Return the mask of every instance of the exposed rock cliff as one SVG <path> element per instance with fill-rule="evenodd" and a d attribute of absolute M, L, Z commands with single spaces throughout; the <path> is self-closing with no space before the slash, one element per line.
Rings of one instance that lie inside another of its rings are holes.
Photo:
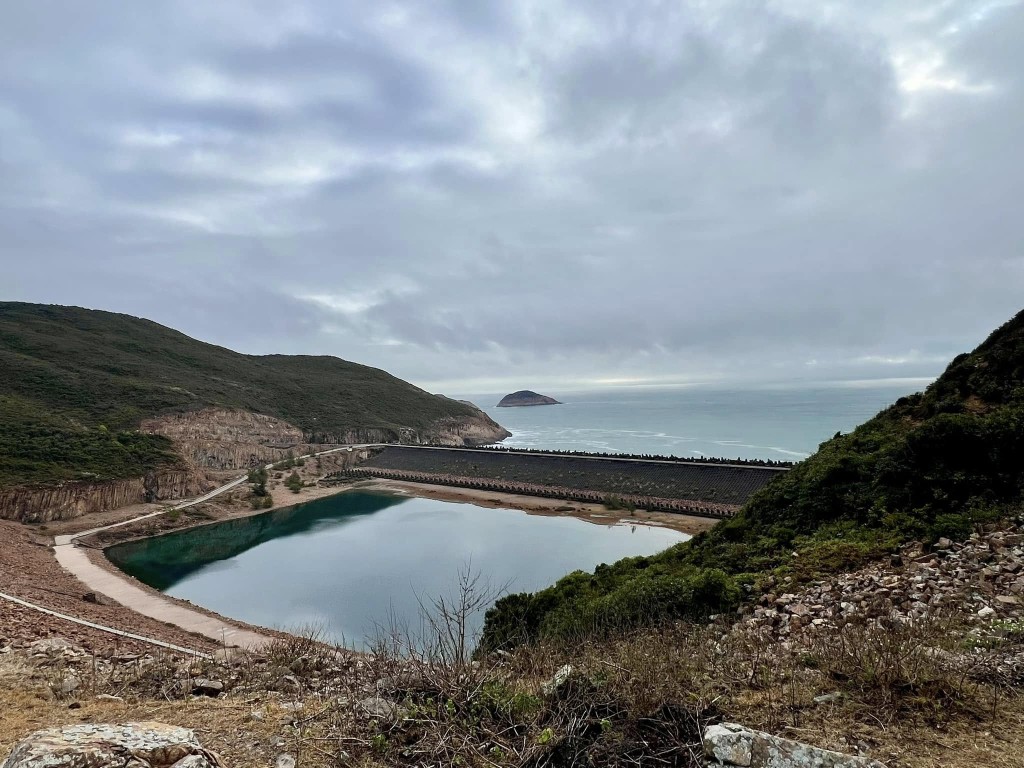
<path fill-rule="evenodd" d="M 498 424 L 477 407 L 473 406 L 476 412 L 473 416 L 443 418 L 434 422 L 422 438 L 412 442 L 431 443 L 452 446 L 474 446 L 492 444 L 508 438 L 513 434 Z"/>
<path fill-rule="evenodd" d="M 141 425 L 144 431 L 165 436 L 173 440 L 178 453 L 195 466 L 213 469 L 243 469 L 327 449 L 337 445 L 365 443 L 435 443 L 443 445 L 479 445 L 495 442 L 511 435 L 481 411 L 469 417 L 446 417 L 438 420 L 422 431 L 412 429 L 362 428 L 340 432 L 306 432 L 283 420 L 242 410 L 210 408 L 192 412 L 165 416 L 148 420 Z"/>
<path fill-rule="evenodd" d="M 191 412 L 164 416 L 144 421 L 141 426 L 143 431 L 162 435 L 172 440 L 178 453 L 187 461 L 198 467 L 221 470 L 250 468 L 285 459 L 288 455 L 299 456 L 320 448 L 305 441 L 302 430 L 280 419 L 243 410 L 210 408 Z"/>
<path fill-rule="evenodd" d="M 184 498 L 198 495 L 212 489 L 215 485 L 202 474 L 193 470 L 172 470 L 148 473 L 145 477 L 103 482 L 70 482 L 44 487 L 16 487 L 0 489 L 0 518 L 29 523 L 41 523 L 75 518 L 86 514 L 148 501 Z"/>
<path fill-rule="evenodd" d="M 155 418 L 143 423 L 141 430 L 171 438 L 177 452 L 192 468 L 148 473 L 143 477 L 101 482 L 75 481 L 46 486 L 18 486 L 0 489 L 0 518 L 35 523 L 74 518 L 82 515 L 146 501 L 186 498 L 213 489 L 214 485 L 200 470 L 241 470 L 352 443 L 431 443 L 456 446 L 493 443 L 510 435 L 482 412 L 469 417 L 454 417 L 437 420 L 426 430 L 357 429 L 335 434 L 309 434 L 283 420 L 242 410 L 210 408 L 198 411 Z M 343 469 L 355 461 L 357 454 L 331 457 L 324 466 L 330 469 Z"/>

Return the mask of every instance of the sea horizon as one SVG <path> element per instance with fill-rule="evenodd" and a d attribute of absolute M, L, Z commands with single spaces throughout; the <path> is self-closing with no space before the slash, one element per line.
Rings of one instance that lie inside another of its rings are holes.
<path fill-rule="evenodd" d="M 807 385 L 750 387 L 693 385 L 678 387 L 618 387 L 603 389 L 538 391 L 562 401 L 559 405 L 496 408 L 496 404 L 505 393 L 476 393 L 457 396 L 475 404 L 513 434 L 500 444 L 509 447 L 613 453 L 653 454 L 682 457 L 798 461 L 812 455 L 819 445 L 837 432 L 848 432 L 900 398 L 925 388 L 930 379 L 862 385 Z"/>

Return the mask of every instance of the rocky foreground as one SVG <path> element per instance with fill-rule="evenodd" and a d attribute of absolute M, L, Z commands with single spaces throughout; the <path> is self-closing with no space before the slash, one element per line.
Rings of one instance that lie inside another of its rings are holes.
<path fill-rule="evenodd" d="M 1024 534 L 1014 530 L 998 530 L 983 535 L 975 533 L 967 542 L 956 543 L 944 538 L 939 540 L 934 548 L 926 552 L 920 543 L 908 544 L 886 564 L 880 564 L 815 583 L 799 591 L 784 591 L 785 584 L 770 580 L 767 587 L 776 589 L 762 595 L 755 606 L 746 608 L 744 622 L 748 627 L 765 628 L 780 639 L 806 632 L 830 632 L 854 619 L 902 626 L 944 616 L 957 616 L 978 634 L 993 626 L 997 630 L 1024 625 Z"/>
<path fill-rule="evenodd" d="M 102 639 L 30 638 L 23 623 L 16 633 L 0 632 L 0 757 L 37 729 L 99 723 L 162 723 L 195 731 L 173 765 L 341 765 L 697 765 L 798 767 L 1023 765 L 1024 707 L 1020 692 L 1024 681 L 1024 536 L 1018 523 L 975 535 L 965 542 L 941 541 L 933 548 L 911 543 L 886 562 L 798 587 L 780 580 L 738 616 L 721 616 L 707 626 L 683 625 L 570 647 L 533 647 L 472 662 L 444 645 L 409 654 L 409 636 L 384 638 L 374 654 L 358 655 L 304 638 L 280 641 L 254 655 L 209 650 L 191 656 L 138 647 L 101 648 Z M 21 754 L 34 755 L 61 738 L 52 732 L 20 746 Z M 21 761 L 4 768 L 47 764 Z"/>

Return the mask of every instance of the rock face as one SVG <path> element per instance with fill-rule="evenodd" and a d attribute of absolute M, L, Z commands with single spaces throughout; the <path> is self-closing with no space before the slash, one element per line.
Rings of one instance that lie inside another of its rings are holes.
<path fill-rule="evenodd" d="M 705 754 L 709 759 L 709 766 L 734 766 L 742 768 L 886 768 L 883 764 L 864 757 L 848 755 L 818 748 L 758 731 L 754 731 L 732 723 L 708 726 L 703 735 Z"/>
<path fill-rule="evenodd" d="M 202 747 L 191 730 L 155 722 L 141 722 L 122 724 L 88 724 L 48 729 L 36 732 L 20 742 L 0 768 L 143 768 L 222 768 L 223 764 L 218 756 Z"/>
<path fill-rule="evenodd" d="M 172 440 L 178 453 L 195 466 L 218 470 L 243 469 L 283 460 L 291 453 L 294 457 L 315 451 L 321 446 L 308 443 L 300 429 L 280 419 L 243 410 L 209 408 L 201 410 L 164 416 L 144 421 L 140 428 L 144 431 L 165 436 Z"/>
<path fill-rule="evenodd" d="M 18 486 L 0 489 L 0 518 L 29 523 L 39 523 L 76 518 L 86 514 L 144 502 L 186 498 L 199 495 L 215 487 L 202 470 L 242 470 L 346 444 L 373 443 L 426 443 L 449 446 L 482 445 L 500 441 L 511 434 L 478 409 L 472 416 L 442 418 L 424 430 L 355 429 L 338 434 L 305 434 L 297 427 L 274 417 L 234 409 L 205 409 L 147 420 L 141 427 L 143 431 L 166 436 L 174 442 L 176 451 L 185 461 L 182 469 L 151 472 L 144 477 L 102 482 L 77 481 L 48 486 Z M 354 463 L 358 456 L 337 455 L 325 460 L 333 469 L 342 469 Z"/>
<path fill-rule="evenodd" d="M 0 518 L 29 523 L 44 523 L 56 520 L 72 519 L 90 513 L 148 501 L 182 498 L 201 494 L 213 488 L 213 484 L 202 473 L 189 469 L 152 472 L 143 477 L 105 482 L 68 482 L 53 486 L 39 487 L 26 486 L 0 489 Z"/>
<path fill-rule="evenodd" d="M 142 430 L 169 437 L 174 443 L 178 453 L 195 466 L 221 470 L 245 469 L 283 460 L 290 455 L 299 456 L 345 444 L 376 443 L 426 443 L 455 446 L 488 444 L 502 440 L 510 434 L 478 409 L 474 415 L 467 417 L 450 417 L 437 420 L 425 430 L 359 428 L 337 433 L 308 433 L 281 419 L 242 410 L 209 408 L 193 412 L 169 415 L 144 421 Z"/>
<path fill-rule="evenodd" d="M 427 432 L 414 442 L 450 446 L 475 446 L 493 444 L 511 436 L 510 432 L 495 422 L 481 410 L 477 409 L 477 413 L 473 417 L 461 418 L 448 418 L 435 421 Z"/>
<path fill-rule="evenodd" d="M 529 390 L 522 390 L 506 395 L 497 405 L 497 407 L 513 407 L 562 404 L 553 398 L 539 394 Z"/>

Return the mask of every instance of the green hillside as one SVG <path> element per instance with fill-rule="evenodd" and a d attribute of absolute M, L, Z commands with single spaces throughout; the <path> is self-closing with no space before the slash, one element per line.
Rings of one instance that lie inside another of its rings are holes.
<path fill-rule="evenodd" d="M 134 476 L 148 468 L 176 462 L 169 440 L 133 432 L 143 419 L 159 414 L 215 406 L 240 408 L 281 418 L 305 430 L 312 441 L 357 428 L 380 428 L 397 435 L 400 428 L 424 429 L 441 417 L 466 417 L 476 412 L 471 407 L 424 391 L 381 370 L 326 356 L 244 355 L 194 339 L 150 321 L 119 314 L 72 307 L 0 302 L 0 485 L 70 479 L 93 475 L 103 478 Z"/>
<path fill-rule="evenodd" d="M 736 518 L 721 522 L 710 531 L 654 557 L 626 559 L 588 575 L 578 571 L 538 594 L 514 594 L 500 601 L 488 615 L 483 645 L 491 649 L 550 635 L 583 634 L 723 611 L 736 606 L 745 587 L 769 573 L 798 580 L 826 571 L 850 568 L 889 552 L 909 539 L 967 536 L 975 524 L 999 518 L 1023 503 L 1024 483 L 1024 311 L 995 332 L 972 353 L 958 356 L 925 392 L 903 398 L 849 434 L 837 436 L 821 445 L 816 453 L 754 495 Z"/>

